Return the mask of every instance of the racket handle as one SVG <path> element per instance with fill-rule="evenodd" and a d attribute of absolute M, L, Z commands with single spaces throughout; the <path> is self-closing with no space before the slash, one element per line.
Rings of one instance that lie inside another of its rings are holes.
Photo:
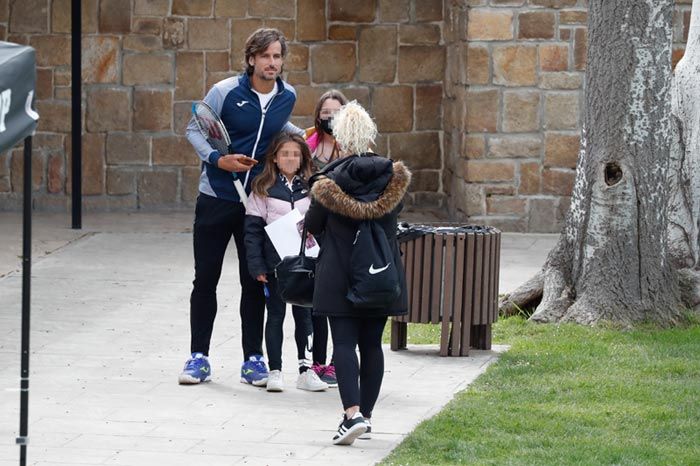
<path fill-rule="evenodd" d="M 270 297 L 270 293 L 268 288 L 267 285 L 268 284 L 263 283 L 264 293 L 265 297 L 268 298 Z"/>
<path fill-rule="evenodd" d="M 247 205 L 247 196 L 243 187 L 240 181 L 236 175 L 237 174 L 233 173 L 234 180 L 233 182 L 236 190 L 242 203 L 243 203 L 244 207 Z"/>

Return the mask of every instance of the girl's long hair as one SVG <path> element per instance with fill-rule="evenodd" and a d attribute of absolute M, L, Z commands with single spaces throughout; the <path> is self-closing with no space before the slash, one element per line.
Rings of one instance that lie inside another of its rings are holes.
<path fill-rule="evenodd" d="M 332 99 L 338 101 L 342 106 L 348 103 L 348 98 L 340 91 L 336 89 L 331 89 L 321 95 L 317 103 L 313 114 L 315 131 L 319 136 L 319 143 L 324 134 L 324 133 L 320 126 L 321 122 L 320 113 L 323 105 L 326 100 Z M 328 162 L 335 160 L 339 157 L 339 152 L 338 145 L 334 143 L 334 148 Z"/>
<path fill-rule="evenodd" d="M 254 180 L 252 184 L 252 189 L 253 193 L 264 197 L 268 196 L 268 190 L 275 184 L 280 173 L 277 166 L 274 161 L 277 153 L 280 149 L 282 145 L 288 142 L 293 142 L 298 144 L 301 150 L 302 158 L 299 171 L 297 173 L 302 179 L 307 180 L 313 172 L 313 168 L 310 151 L 303 137 L 295 134 L 279 133 L 268 147 L 265 158 L 265 164 L 262 172 Z"/>

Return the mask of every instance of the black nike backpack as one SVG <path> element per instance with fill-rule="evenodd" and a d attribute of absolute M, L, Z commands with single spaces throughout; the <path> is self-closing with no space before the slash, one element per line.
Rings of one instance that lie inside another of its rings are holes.
<path fill-rule="evenodd" d="M 351 266 L 350 285 L 347 297 L 357 308 L 382 308 L 391 305 L 401 294 L 400 276 L 385 231 L 375 220 L 365 220 L 359 224 L 353 244 L 350 262 Z"/>

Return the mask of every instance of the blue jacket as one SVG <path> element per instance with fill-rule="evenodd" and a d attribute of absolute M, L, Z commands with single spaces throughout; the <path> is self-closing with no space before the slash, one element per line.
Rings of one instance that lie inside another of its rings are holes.
<path fill-rule="evenodd" d="M 277 92 L 265 109 L 261 108 L 259 98 L 252 90 L 249 76 L 246 73 L 217 82 L 203 99 L 220 117 L 230 136 L 233 153 L 245 154 L 256 159 L 260 162 L 248 172 L 240 172 L 238 176 L 248 194 L 254 177 L 262 171 L 264 164 L 264 156 L 268 145 L 277 133 L 284 129 L 288 132 L 299 132 L 300 130 L 288 122 L 296 100 L 296 93 L 293 87 L 285 82 L 281 78 L 277 78 Z M 199 191 L 210 196 L 232 201 L 241 201 L 234 187 L 232 174 L 217 167 L 217 162 L 222 154 L 212 148 L 198 130 L 193 118 L 187 126 L 187 137 L 202 161 Z"/>

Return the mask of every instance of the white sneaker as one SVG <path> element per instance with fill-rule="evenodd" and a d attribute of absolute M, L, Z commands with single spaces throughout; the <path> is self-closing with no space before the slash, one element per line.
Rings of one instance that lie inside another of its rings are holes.
<path fill-rule="evenodd" d="M 268 392 L 282 392 L 284 388 L 283 376 L 280 370 L 271 370 L 269 373 L 267 383 L 267 388 L 266 388 Z"/>
<path fill-rule="evenodd" d="M 371 425 L 371 420 L 368 418 L 364 418 L 367 428 L 365 432 L 358 437 L 358 439 L 365 440 L 369 440 L 372 438 L 371 435 L 372 428 Z"/>
<path fill-rule="evenodd" d="M 327 383 L 323 382 L 313 370 L 309 369 L 299 375 L 296 385 L 298 389 L 310 391 L 323 391 L 329 388 Z M 269 387 L 269 380 L 268 385 Z"/>

